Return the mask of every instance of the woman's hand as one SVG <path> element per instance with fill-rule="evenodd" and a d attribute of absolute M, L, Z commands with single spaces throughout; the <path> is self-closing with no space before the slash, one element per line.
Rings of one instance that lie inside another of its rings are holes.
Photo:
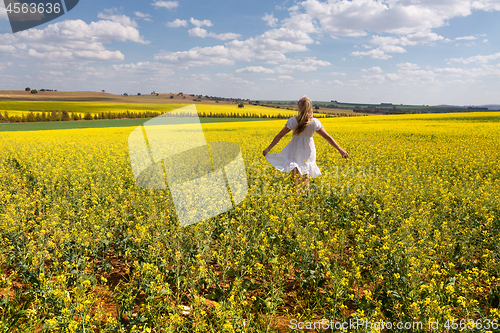
<path fill-rule="evenodd" d="M 265 156 L 269 153 L 270 149 L 268 148 L 263 151 L 263 155 Z"/>
<path fill-rule="evenodd" d="M 349 154 L 345 150 L 341 148 L 340 150 L 339 148 L 339 153 L 341 154 L 343 158 L 348 158 L 349 156 Z"/>

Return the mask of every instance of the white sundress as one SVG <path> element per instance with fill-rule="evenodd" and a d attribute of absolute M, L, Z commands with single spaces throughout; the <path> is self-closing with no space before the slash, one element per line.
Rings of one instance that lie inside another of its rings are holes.
<path fill-rule="evenodd" d="M 316 151 L 313 137 L 314 133 L 323 127 L 319 119 L 313 118 L 303 131 L 298 135 L 293 135 L 292 139 L 280 153 L 269 153 L 265 156 L 269 163 L 278 170 L 284 172 L 289 172 L 295 168 L 297 168 L 301 175 L 307 175 L 312 178 L 322 175 L 316 163 Z M 298 125 L 297 119 L 294 117 L 290 117 L 285 126 L 289 129 L 293 131 Z"/>

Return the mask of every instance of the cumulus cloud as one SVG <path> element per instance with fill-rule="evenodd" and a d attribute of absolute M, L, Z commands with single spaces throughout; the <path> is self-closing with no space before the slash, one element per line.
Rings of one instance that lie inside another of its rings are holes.
<path fill-rule="evenodd" d="M 375 45 L 376 48 L 365 52 L 357 51 L 350 54 L 353 56 L 368 56 L 375 59 L 388 59 L 393 57 L 387 53 L 404 53 L 408 51 L 403 46 L 411 46 L 419 44 L 433 43 L 434 42 L 444 40 L 444 37 L 432 32 L 426 31 L 420 32 L 399 37 L 387 36 L 381 36 L 375 35 L 370 38 L 370 43 Z"/>
<path fill-rule="evenodd" d="M 177 1 L 160 1 L 156 0 L 155 2 L 151 3 L 151 4 L 157 8 L 165 8 L 170 10 L 171 9 L 177 8 L 179 4 L 178 3 Z"/>
<path fill-rule="evenodd" d="M 266 13 L 264 17 L 262 17 L 262 21 L 263 20 L 271 27 L 275 27 L 277 25 L 278 21 L 278 19 L 273 16 L 273 13 L 269 14 Z"/>
<path fill-rule="evenodd" d="M 142 19 L 146 21 L 153 22 L 152 18 L 151 20 L 151 15 L 146 13 L 138 12 L 140 11 L 135 11 L 134 13 L 137 18 Z"/>
<path fill-rule="evenodd" d="M 384 71 L 378 66 L 374 66 L 376 67 L 372 67 L 368 69 L 362 69 L 363 72 L 368 72 L 381 73 Z"/>
<path fill-rule="evenodd" d="M 112 67 L 112 71 L 118 74 L 129 75 L 136 75 L 151 78 L 153 77 L 160 78 L 173 75 L 175 73 L 173 69 L 169 66 L 156 62 L 138 62 L 136 63 L 113 65 Z"/>
<path fill-rule="evenodd" d="M 327 33 L 333 38 L 338 38 L 343 36 L 358 37 L 374 34 L 370 42 L 376 46 L 373 50 L 351 52 L 351 55 L 361 57 L 366 56 L 377 59 L 387 59 L 392 58 L 391 53 L 401 53 L 406 52 L 406 46 L 443 41 L 450 41 L 432 31 L 432 30 L 446 25 L 451 18 L 469 16 L 473 10 L 485 10 L 489 11 L 500 10 L 500 3 L 496 0 L 440 0 L 436 1 L 424 0 L 420 1 L 408 0 L 389 0 L 385 1 L 375 0 L 330 0 L 326 1 L 316 0 L 304 0 L 289 8 L 290 17 L 282 21 L 282 27 L 307 33 Z M 462 39 L 473 39 L 466 36 Z M 365 48 L 371 49 L 371 47 L 365 45 Z"/>
<path fill-rule="evenodd" d="M 236 73 L 263 73 L 270 74 L 274 73 L 274 70 L 269 68 L 266 68 L 262 66 L 250 66 L 248 67 L 247 67 L 236 70 Z"/>
<path fill-rule="evenodd" d="M 398 67 L 403 70 L 415 70 L 420 68 L 420 66 L 416 64 L 410 63 L 406 62 L 408 63 L 401 63 L 397 64 Z"/>
<path fill-rule="evenodd" d="M 113 40 L 124 41 L 130 41 L 142 44 L 147 44 L 147 43 L 136 28 L 112 21 L 108 20 L 99 21 L 88 24 L 81 20 L 68 20 L 49 25 L 44 29 L 31 29 L 19 32 L 15 34 L 6 34 L 0 35 L 0 48 L 9 51 L 14 47 L 20 56 L 27 56 L 41 58 L 48 60 L 59 61 L 70 61 L 74 60 L 95 61 L 120 61 L 124 59 L 124 55 L 119 51 L 113 51 L 106 49 L 105 44 Z"/>
<path fill-rule="evenodd" d="M 319 67 L 323 67 L 330 66 L 331 63 L 322 60 L 318 60 L 314 57 L 312 58 L 306 58 L 305 60 L 295 59 L 287 59 L 284 64 L 279 65 L 274 69 L 276 73 L 290 73 L 298 71 L 305 72 L 316 71 Z"/>
<path fill-rule="evenodd" d="M 181 27 L 186 27 L 187 25 L 187 21 L 185 20 L 175 19 L 175 20 L 171 22 L 167 22 L 166 25 L 168 27 L 176 28 Z"/>
<path fill-rule="evenodd" d="M 284 28 L 268 30 L 262 35 L 244 40 L 233 40 L 223 45 L 208 47 L 195 47 L 187 51 L 171 52 L 163 51 L 154 56 L 156 60 L 181 66 L 196 66 L 212 64 L 224 64 L 231 65 L 238 61 L 246 61 L 263 60 L 271 64 L 283 64 L 285 67 L 279 70 L 292 70 L 295 65 L 300 71 L 303 67 L 314 68 L 321 62 L 317 60 L 308 60 L 308 64 L 296 64 L 290 63 L 285 54 L 293 52 L 306 51 L 307 47 L 306 45 L 315 42 L 307 34 L 299 31 L 292 31 Z M 198 34 L 203 34 L 203 31 L 197 30 Z M 291 67 L 289 69 L 285 68 L 287 66 Z"/>
<path fill-rule="evenodd" d="M 205 38 L 206 37 L 210 37 L 215 38 L 221 40 L 237 39 L 241 36 L 240 34 L 232 33 L 226 33 L 216 34 L 212 32 L 206 32 L 208 31 L 202 28 L 196 27 L 188 31 L 190 36 Z"/>
<path fill-rule="evenodd" d="M 106 13 L 99 13 L 97 17 L 105 20 L 109 20 L 123 25 L 132 27 L 137 28 L 138 26 L 136 22 L 129 17 L 125 15 L 121 15 L 112 14 Z"/>
<path fill-rule="evenodd" d="M 205 26 L 209 27 L 213 25 L 210 20 L 203 20 L 203 21 L 192 18 L 190 20 L 191 24 L 195 25 L 196 27 L 200 27 Z"/>
<path fill-rule="evenodd" d="M 385 53 L 383 50 L 379 49 L 372 49 L 374 50 L 366 51 L 367 52 L 360 51 L 356 51 L 351 53 L 352 56 L 362 57 L 364 56 L 368 56 L 375 59 L 379 59 L 384 60 L 392 58 L 392 56 Z"/>
<path fill-rule="evenodd" d="M 473 10 L 500 10 L 500 3 L 496 0 L 454 0 L 422 1 L 402 0 L 398 1 L 356 0 L 349 1 L 337 0 L 322 1 L 318 0 L 305 0 L 290 8 L 291 16 L 286 21 L 289 27 L 295 27 L 312 25 L 308 30 L 318 29 L 335 37 L 340 36 L 365 36 L 370 32 L 403 35 L 412 34 L 423 31 L 428 31 L 445 25 L 450 18 L 470 15 Z"/>
<path fill-rule="evenodd" d="M 0 19 L 6 19 L 7 21 L 8 17 L 6 10 L 4 6 L 0 4 Z"/>
<path fill-rule="evenodd" d="M 454 38 L 457 40 L 474 40 L 478 39 L 474 36 L 462 36 L 464 37 L 460 37 Z"/>
<path fill-rule="evenodd" d="M 236 73 L 260 73 L 271 74 L 276 73 L 280 74 L 296 72 L 299 71 L 304 72 L 315 71 L 319 67 L 332 65 L 326 61 L 318 60 L 315 58 L 306 58 L 305 60 L 297 59 L 288 59 L 288 58 L 283 61 L 283 63 L 273 68 L 268 68 L 261 66 L 251 66 L 243 68 L 236 70 Z"/>
<path fill-rule="evenodd" d="M 483 56 L 483 55 L 472 56 L 464 59 L 463 57 L 450 59 L 450 62 L 457 62 L 465 64 L 476 63 L 485 64 L 492 60 L 496 60 L 496 59 L 500 58 L 500 52 L 497 53 Z"/>
<path fill-rule="evenodd" d="M 470 2 L 473 9 L 488 11 L 500 11 L 500 3 L 496 0 L 475 0 Z"/>
<path fill-rule="evenodd" d="M 155 55 L 155 60 L 168 64 L 174 64 L 183 67 L 211 65 L 215 64 L 220 65 L 234 65 L 234 60 L 230 59 L 230 50 L 223 45 L 217 45 L 219 46 L 207 47 L 195 47 L 187 51 L 169 52 L 163 51 Z"/>
<path fill-rule="evenodd" d="M 294 78 L 290 76 L 286 75 L 285 75 L 278 76 L 278 79 L 285 80 L 294 80 Z"/>

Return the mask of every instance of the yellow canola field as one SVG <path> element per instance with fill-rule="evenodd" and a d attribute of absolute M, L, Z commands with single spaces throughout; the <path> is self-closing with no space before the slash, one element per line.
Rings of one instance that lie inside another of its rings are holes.
<path fill-rule="evenodd" d="M 322 325 L 339 325 L 350 320 L 368 324 L 412 323 L 414 332 L 424 332 L 437 322 L 441 332 L 455 324 L 495 332 L 500 320 L 498 305 L 500 293 L 499 269 L 500 219 L 500 113 L 475 113 L 467 114 L 388 116 L 322 119 L 323 126 L 352 157 L 346 161 L 319 136 L 315 136 L 320 177 L 313 179 L 309 196 L 295 196 L 289 176 L 272 169 L 261 154 L 286 121 L 219 123 L 202 124 L 208 142 L 234 142 L 241 148 L 250 190 L 244 201 L 234 209 L 198 224 L 180 228 L 169 191 L 140 189 L 135 184 L 129 161 L 128 137 L 134 128 L 81 129 L 26 132 L 0 132 L 0 286 L 2 300 L 0 311 L 2 330 L 15 320 L 18 331 L 40 330 L 68 332 L 161 331 L 238 332 L 289 331 L 322 321 Z M 288 134 L 272 151 L 279 152 L 291 138 Z"/>

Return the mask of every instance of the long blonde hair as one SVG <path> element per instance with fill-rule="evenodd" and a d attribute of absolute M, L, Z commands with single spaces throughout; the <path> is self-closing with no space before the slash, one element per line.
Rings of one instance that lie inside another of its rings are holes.
<path fill-rule="evenodd" d="M 312 102 L 306 95 L 302 96 L 298 103 L 299 112 L 298 125 L 296 129 L 294 130 L 293 134 L 295 135 L 299 135 L 313 119 L 313 115 Z"/>

